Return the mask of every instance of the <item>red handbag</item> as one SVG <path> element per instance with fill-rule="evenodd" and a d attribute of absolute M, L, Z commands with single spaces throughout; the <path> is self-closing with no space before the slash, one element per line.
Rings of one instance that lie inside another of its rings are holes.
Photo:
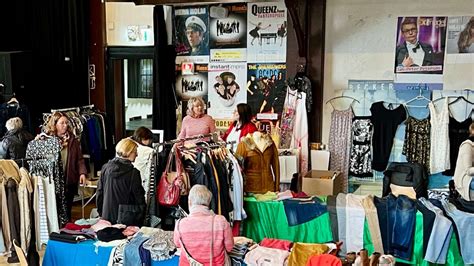
<path fill-rule="evenodd" d="M 157 195 L 159 204 L 165 206 L 175 206 L 179 204 L 179 201 L 183 184 L 180 173 L 175 172 L 171 172 L 171 161 L 175 156 L 174 152 L 171 152 L 168 158 L 167 164 L 165 170 L 162 175 L 159 183 L 158 188 Z"/>

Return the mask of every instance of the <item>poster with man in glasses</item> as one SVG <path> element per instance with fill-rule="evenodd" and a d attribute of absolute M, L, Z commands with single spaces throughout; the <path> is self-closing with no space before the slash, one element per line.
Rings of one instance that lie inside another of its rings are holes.
<path fill-rule="evenodd" d="M 398 17 L 397 43 L 395 57 L 395 73 L 431 74 L 443 74 L 443 69 L 447 21 L 447 17 L 424 16 L 424 17 Z"/>

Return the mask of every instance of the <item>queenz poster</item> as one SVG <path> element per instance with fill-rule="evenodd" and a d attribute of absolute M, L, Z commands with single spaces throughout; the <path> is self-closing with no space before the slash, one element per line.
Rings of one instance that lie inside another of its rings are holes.
<path fill-rule="evenodd" d="M 247 83 L 246 87 L 247 91 L 247 102 L 250 106 L 252 111 L 252 116 L 255 117 L 260 113 L 274 113 L 278 114 L 278 118 L 281 117 L 286 96 L 287 87 L 285 82 L 286 78 L 286 64 L 278 63 L 269 63 L 265 64 L 247 64 Z"/>
<path fill-rule="evenodd" d="M 287 36 L 287 11 L 284 2 L 265 2 L 261 3 L 248 3 L 247 26 L 247 62 L 252 63 L 274 62 L 278 63 L 282 62 L 286 62 Z"/>
<path fill-rule="evenodd" d="M 209 21 L 208 6 L 193 6 L 191 7 L 178 7 L 174 9 L 174 21 L 176 33 L 175 36 L 175 49 L 177 54 L 176 63 L 179 64 L 184 61 L 190 61 L 198 63 L 207 63 L 209 60 Z"/>
<path fill-rule="evenodd" d="M 212 116 L 215 119 L 231 119 L 237 104 L 246 102 L 246 94 L 245 87 L 247 72 L 245 63 L 210 63 L 208 69 L 208 97 L 209 103 L 208 114 Z"/>
<path fill-rule="evenodd" d="M 193 97 L 201 96 L 207 102 L 208 86 L 208 64 L 195 64 L 195 70 L 193 75 L 182 75 L 181 70 L 181 65 L 176 65 L 176 84 L 175 82 L 176 93 L 182 101 L 186 101 Z"/>

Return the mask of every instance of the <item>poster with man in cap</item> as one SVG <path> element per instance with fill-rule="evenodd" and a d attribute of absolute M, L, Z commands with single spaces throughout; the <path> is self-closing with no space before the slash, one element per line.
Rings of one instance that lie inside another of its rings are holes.
<path fill-rule="evenodd" d="M 208 7 L 200 6 L 194 7 L 184 7 L 175 9 L 175 27 L 177 32 L 176 37 L 176 44 L 175 48 L 178 56 L 175 62 L 180 63 L 187 60 L 195 62 L 202 62 L 207 63 L 209 60 L 209 34 Z M 187 58 L 191 56 L 194 58 Z"/>

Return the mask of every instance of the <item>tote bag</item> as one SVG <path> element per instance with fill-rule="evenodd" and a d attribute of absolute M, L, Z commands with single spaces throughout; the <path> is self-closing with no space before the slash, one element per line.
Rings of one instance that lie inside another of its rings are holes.
<path fill-rule="evenodd" d="M 168 158 L 167 164 L 163 173 L 160 180 L 158 187 L 158 201 L 160 205 L 167 206 L 174 206 L 178 205 L 181 193 L 181 189 L 183 185 L 183 182 L 181 178 L 181 174 L 179 171 L 179 167 L 177 167 L 178 171 L 173 173 L 170 168 L 171 168 L 171 162 L 175 155 L 172 150 Z"/>

